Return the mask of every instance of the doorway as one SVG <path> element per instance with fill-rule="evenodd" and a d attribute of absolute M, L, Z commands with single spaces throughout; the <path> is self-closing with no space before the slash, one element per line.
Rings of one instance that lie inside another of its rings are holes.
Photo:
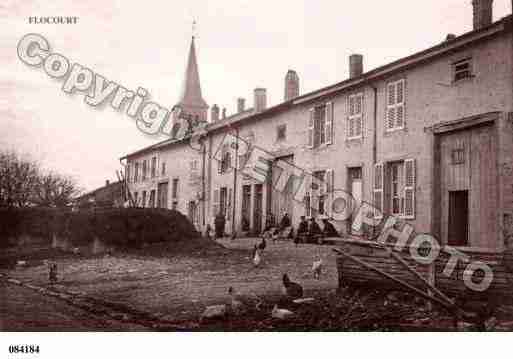
<path fill-rule="evenodd" d="M 160 183 L 158 184 L 157 195 L 158 196 L 157 201 L 157 207 L 160 208 L 167 208 L 168 206 L 167 202 L 168 190 L 168 182 L 164 182 L 166 183 Z"/>
<path fill-rule="evenodd" d="M 260 234 L 262 229 L 262 219 L 263 191 L 263 185 L 261 184 L 255 184 L 254 204 L 253 219 L 253 230 L 254 234 Z"/>
<path fill-rule="evenodd" d="M 449 191 L 449 210 L 448 233 L 448 244 L 454 246 L 468 246 L 468 236 L 469 232 L 468 223 L 469 212 L 468 207 L 468 190 L 462 190 L 460 191 Z"/>
<path fill-rule="evenodd" d="M 244 231 L 249 231 L 250 229 L 250 217 L 251 195 L 251 185 L 243 185 L 242 189 L 243 191 L 242 195 L 241 218 L 241 230 Z"/>

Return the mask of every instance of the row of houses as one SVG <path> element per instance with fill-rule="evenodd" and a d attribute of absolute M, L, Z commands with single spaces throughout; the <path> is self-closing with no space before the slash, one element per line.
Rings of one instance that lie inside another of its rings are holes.
<path fill-rule="evenodd" d="M 187 214 L 200 231 L 208 224 L 212 225 L 216 214 L 222 213 L 227 221 L 227 233 L 261 232 L 271 217 L 278 220 L 287 212 L 296 227 L 301 216 L 330 215 L 333 210 L 332 193 L 338 189 L 350 193 L 355 200 L 351 205 L 356 207 L 363 201 L 372 203 L 384 213 L 395 216 L 412 225 L 418 233 L 430 232 L 444 244 L 490 248 L 505 248 L 513 229 L 513 16 L 492 22 L 492 0 L 473 0 L 474 29 L 460 36 L 448 35 L 433 47 L 369 71 L 363 70 L 363 55 L 350 55 L 350 75 L 348 79 L 306 94 L 300 94 L 299 75 L 291 69 L 285 74 L 284 101 L 272 107 L 267 107 L 266 88 L 254 89 L 254 108 L 246 108 L 244 98 L 237 99 L 237 113 L 229 116 L 215 104 L 210 109 L 201 93 L 194 38 L 191 42 L 183 96 L 177 105 L 183 115 L 202 124 L 201 147 L 194 147 L 188 139 L 163 141 L 122 157 L 126 165 L 129 192 L 139 205 L 172 208 Z M 226 143 L 227 134 L 246 144 L 263 149 L 272 169 L 266 173 L 267 180 L 262 181 L 241 171 L 250 152 Z M 351 218 L 335 224 L 342 233 L 350 233 Z M 284 169 L 278 163 L 294 165 L 293 176 L 284 176 Z M 327 185 L 315 191 L 309 183 L 317 180 Z M 298 187 L 306 188 L 298 198 Z M 289 179 L 279 186 L 280 177 Z"/>

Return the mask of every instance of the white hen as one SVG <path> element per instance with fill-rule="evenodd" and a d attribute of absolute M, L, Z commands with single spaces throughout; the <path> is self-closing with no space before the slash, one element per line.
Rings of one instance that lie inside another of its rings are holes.
<path fill-rule="evenodd" d="M 279 309 L 277 305 L 275 305 L 271 313 L 272 317 L 278 319 L 286 319 L 294 315 L 294 313 L 286 309 Z"/>
<path fill-rule="evenodd" d="M 320 276 L 322 272 L 323 264 L 322 258 L 317 259 L 319 260 L 313 262 L 312 266 L 312 270 L 314 278 L 316 279 L 320 279 Z"/>
<path fill-rule="evenodd" d="M 253 263 L 255 267 L 258 267 L 260 265 L 261 261 L 261 257 L 258 250 L 255 250 L 254 256 L 253 259 Z"/>

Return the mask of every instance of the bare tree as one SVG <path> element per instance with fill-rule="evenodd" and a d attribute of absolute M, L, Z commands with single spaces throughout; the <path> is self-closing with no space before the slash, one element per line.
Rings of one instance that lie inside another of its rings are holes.
<path fill-rule="evenodd" d="M 38 176 L 38 178 L 34 190 L 33 202 L 38 205 L 52 207 L 64 207 L 70 205 L 73 199 L 79 195 L 81 191 L 76 182 L 72 177 L 62 175 L 51 172 Z"/>
<path fill-rule="evenodd" d="M 22 156 L 12 151 L 0 151 L 0 207 L 24 207 L 34 205 L 57 207 L 67 206 L 81 191 L 74 179 L 68 176 L 62 175 L 52 172 L 43 173 L 38 163 L 26 156 Z"/>
<path fill-rule="evenodd" d="M 0 206 L 13 207 L 11 206 L 21 207 L 29 205 L 32 197 L 34 187 L 37 182 L 39 173 L 38 164 L 29 158 L 25 158 L 11 151 L 2 151 L 0 154 Z"/>

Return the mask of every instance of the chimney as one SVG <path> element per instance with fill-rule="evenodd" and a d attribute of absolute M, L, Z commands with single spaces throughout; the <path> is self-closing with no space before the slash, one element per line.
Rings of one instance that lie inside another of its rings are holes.
<path fill-rule="evenodd" d="M 285 77 L 285 89 L 284 100 L 287 101 L 299 96 L 299 78 L 295 70 L 289 70 L 288 71 Z"/>
<path fill-rule="evenodd" d="M 447 34 L 445 41 L 449 41 L 454 39 L 457 37 L 455 36 L 457 35 L 451 33 Z"/>
<path fill-rule="evenodd" d="M 219 120 L 219 108 L 217 104 L 214 104 L 211 109 L 211 122 L 214 122 Z"/>
<path fill-rule="evenodd" d="M 267 102 L 266 93 L 266 89 L 264 88 L 255 88 L 254 91 L 254 111 L 256 112 L 260 112 L 266 109 Z"/>
<path fill-rule="evenodd" d="M 110 182 L 111 181 L 107 180 L 105 182 L 105 186 L 109 186 Z"/>
<path fill-rule="evenodd" d="M 352 79 L 361 76 L 363 73 L 363 56 L 359 54 L 351 54 L 349 58 L 349 77 Z"/>
<path fill-rule="evenodd" d="M 487 26 L 492 23 L 493 7 L 493 0 L 472 0 L 473 10 L 473 24 L 474 30 L 478 30 Z"/>
<path fill-rule="evenodd" d="M 225 119 L 226 117 L 226 108 L 223 108 L 222 111 L 222 119 Z"/>
<path fill-rule="evenodd" d="M 245 109 L 245 99 L 243 98 L 238 98 L 237 101 L 237 112 L 240 113 L 244 111 Z"/>

